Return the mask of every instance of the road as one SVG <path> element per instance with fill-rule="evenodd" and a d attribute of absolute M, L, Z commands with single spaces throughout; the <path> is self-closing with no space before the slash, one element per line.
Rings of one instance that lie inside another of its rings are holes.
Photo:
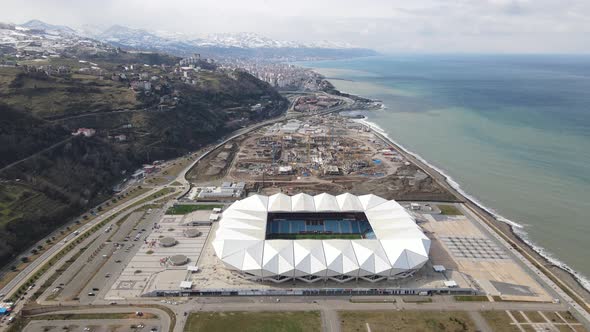
<path fill-rule="evenodd" d="M 407 303 L 403 301 L 403 297 L 395 297 L 395 303 L 351 303 L 348 297 L 332 297 L 326 298 L 318 297 L 294 296 L 292 297 L 281 297 L 280 303 L 276 301 L 277 297 L 197 297 L 177 305 L 165 305 L 175 313 L 177 321 L 174 327 L 173 332 L 182 332 L 186 321 L 184 313 L 205 311 L 206 312 L 257 311 L 319 311 L 324 331 L 336 332 L 340 330 L 340 319 L 338 315 L 338 311 L 399 311 L 403 310 L 414 311 L 462 311 L 475 314 L 476 322 L 482 331 L 486 331 L 487 322 L 478 320 L 477 312 L 490 310 L 503 311 L 537 311 L 548 312 L 563 311 L 567 309 L 567 305 L 550 303 L 488 302 L 455 302 L 453 296 L 442 296 L 430 297 L 434 301 L 430 303 Z M 170 318 L 163 310 L 136 305 L 163 305 L 153 299 L 137 299 L 136 303 L 129 306 L 88 307 L 74 310 L 66 308 L 51 313 L 111 313 L 140 311 L 153 313 L 162 318 L 162 331 L 170 324 Z"/>
<path fill-rule="evenodd" d="M 517 260 L 527 270 L 549 290 L 553 292 L 561 302 L 568 304 L 570 309 L 576 314 L 577 318 L 584 322 L 586 325 L 590 326 L 590 314 L 586 309 L 590 308 L 589 304 L 585 302 L 581 296 L 578 296 L 575 291 L 546 268 L 544 262 L 540 261 L 528 253 L 523 244 L 515 242 L 504 236 L 502 232 L 495 224 L 498 221 L 483 212 L 480 207 L 465 197 L 448 183 L 445 177 L 417 158 L 402 149 L 396 144 L 373 128 L 371 128 L 374 134 L 392 145 L 407 159 L 419 167 L 430 176 L 445 189 L 464 201 L 464 205 L 469 213 L 476 216 L 474 219 L 490 234 L 510 252 Z M 561 288 L 567 289 L 572 294 L 576 294 L 578 300 L 584 304 L 585 308 L 579 304 Z M 560 284 L 559 286 L 552 280 L 558 280 Z M 519 250 L 514 250 L 514 248 L 519 248 Z"/>
<path fill-rule="evenodd" d="M 276 303 L 276 298 L 248 297 L 197 298 L 180 305 L 166 305 L 175 312 L 179 320 L 173 331 L 182 331 L 185 321 L 184 312 L 199 311 L 272 311 L 319 310 L 325 331 L 340 331 L 340 322 L 337 314 L 338 310 L 433 310 L 437 311 L 452 310 L 474 312 L 485 310 L 559 311 L 566 310 L 573 310 L 584 319 L 588 319 L 588 313 L 581 307 L 549 278 L 530 261 L 542 267 L 542 262 L 535 261 L 533 257 L 526 257 L 510 248 L 513 243 L 508 243 L 499 233 L 487 216 L 483 215 L 467 201 L 468 212 L 477 216 L 480 224 L 511 252 L 550 289 L 562 300 L 562 304 L 544 303 L 492 302 L 454 302 L 445 297 L 434 297 L 434 303 L 405 303 L 401 300 L 394 303 L 350 303 L 346 297 L 334 298 L 287 297 L 282 297 L 280 302 Z M 297 114 L 289 113 L 278 118 L 268 120 L 237 131 L 227 138 L 223 138 L 198 156 L 178 174 L 176 178 L 166 184 L 155 186 L 145 193 L 106 212 L 92 223 L 95 224 L 117 213 L 125 210 L 140 201 L 176 181 L 182 184 L 181 195 L 186 194 L 190 189 L 190 184 L 186 177 L 187 173 L 200 161 L 214 151 L 232 140 L 265 126 L 290 119 L 321 115 L 343 111 L 355 102 L 345 97 L 345 104 L 328 110 L 312 114 Z M 97 254 L 101 259 L 103 254 L 113 258 L 102 262 L 94 258 L 98 263 L 91 263 L 90 274 L 80 278 L 79 282 L 84 284 L 82 294 L 93 285 L 101 285 L 96 298 L 81 296 L 80 303 L 104 304 L 100 297 L 112 281 L 105 277 L 106 273 L 116 274 L 125 264 L 119 266 L 113 262 L 115 255 L 123 261 L 129 256 L 123 253 L 121 248 L 117 253 L 113 247 L 99 246 L 107 241 L 99 234 L 96 241 L 98 245 Z M 11 281 L 2 291 L 15 288 L 21 282 L 34 273 L 40 264 L 53 256 L 64 244 L 56 244 L 28 267 L 19 274 L 19 279 Z M 429 174 L 445 188 L 461 197 L 446 181 L 442 176 L 409 154 L 402 152 L 409 159 Z M 126 309 L 118 307 L 85 309 L 89 312 L 114 312 Z M 158 304 L 156 299 L 138 299 L 131 301 L 135 304 Z M 489 330 L 480 316 L 475 315 L 474 319 L 482 330 Z M 120 234 L 129 234 L 132 223 L 124 223 Z M 88 231 L 91 225 L 85 225 L 82 233 Z M 115 242 L 123 241 L 118 234 Z M 375 133 L 384 140 L 389 141 L 377 132 Z M 46 274 L 51 275 L 51 270 Z M 115 223 L 116 219 L 109 223 Z M 145 225 L 150 226 L 148 221 Z"/>
<path fill-rule="evenodd" d="M 41 268 L 42 268 L 43 264 L 54 257 L 64 245 L 63 240 L 50 248 L 41 257 L 44 259 L 36 259 L 25 269 L 24 269 L 0 291 L 8 297 Z M 80 233 L 77 235 L 72 235 L 68 237 L 68 243 L 75 241 L 79 238 L 83 238 L 83 234 L 90 232 L 91 228 L 95 225 L 114 215 L 127 209 L 131 206 L 159 191 L 163 187 L 156 187 L 106 212 L 87 224 L 80 228 Z M 29 297 L 41 285 L 43 279 L 39 279 L 37 282 L 35 287 L 29 291 Z M 114 225 L 118 219 L 115 219 L 106 224 L 102 229 L 97 231 L 98 232 L 104 231 L 110 225 Z M 52 274 L 56 267 L 55 263 L 51 269 L 44 274 Z M 162 196 L 149 201 L 143 204 L 148 204 L 155 200 L 162 199 Z M 16 309 L 20 308 L 18 303 Z"/>
<path fill-rule="evenodd" d="M 8 297 L 41 268 L 44 263 L 52 258 L 63 248 L 64 244 L 59 242 L 49 248 L 39 257 L 32 262 L 0 290 L 0 294 L 4 294 Z M 179 181 L 182 185 L 181 190 L 183 196 L 190 190 L 190 185 L 185 175 L 203 158 L 216 149 L 222 146 L 228 142 L 240 136 L 267 125 L 285 120 L 287 115 L 268 120 L 237 131 L 231 136 L 222 140 L 211 149 L 203 153 L 193 161 L 182 171 L 178 175 L 175 179 L 169 182 Z M 155 186 L 147 192 L 136 197 L 128 201 L 105 212 L 91 222 L 81 227 L 78 235 L 67 237 L 69 242 L 80 238 L 94 225 L 101 222 L 115 214 L 125 210 L 131 206 L 157 192 L 168 185 L 166 184 L 158 186 Z M 325 114 L 332 112 L 340 111 L 349 104 L 340 106 L 322 113 Z M 55 144 L 54 145 L 38 153 L 41 153 L 71 139 L 71 137 L 63 141 Z M 303 116 L 309 116 L 309 114 L 299 114 L 290 118 L 297 118 Z M 349 103 L 353 103 L 350 99 Z"/>
<path fill-rule="evenodd" d="M 140 248 L 143 242 L 143 238 L 147 235 L 146 231 L 151 230 L 154 224 L 159 221 L 165 210 L 153 210 L 151 214 L 140 219 L 144 214 L 139 212 L 135 213 L 138 218 L 124 222 L 120 230 L 113 230 L 114 234 L 111 245 L 111 254 L 106 258 L 101 258 L 104 264 L 92 270 L 92 277 L 86 281 L 85 287 L 79 295 L 79 300 L 81 304 L 87 304 L 95 302 L 98 299 L 102 299 Z M 143 234 L 139 240 L 135 241 L 135 234 Z M 115 243 L 119 243 L 123 246 L 116 250 Z M 90 292 L 94 293 L 94 296 L 88 296 Z M 98 291 L 92 289 L 98 287 Z"/>

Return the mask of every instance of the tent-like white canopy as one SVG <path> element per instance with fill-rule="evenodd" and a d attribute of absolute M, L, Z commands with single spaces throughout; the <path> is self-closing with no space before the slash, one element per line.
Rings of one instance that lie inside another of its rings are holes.
<path fill-rule="evenodd" d="M 291 205 L 292 205 L 290 196 L 280 193 L 279 193 L 269 197 L 268 207 L 268 211 L 271 212 L 291 212 Z"/>
<path fill-rule="evenodd" d="M 315 211 L 315 205 L 313 196 L 308 195 L 303 193 L 301 193 L 291 197 L 292 206 L 292 210 L 293 212 L 298 211 L 302 212 L 309 211 Z"/>
<path fill-rule="evenodd" d="M 313 281 L 328 278 L 340 281 L 345 281 L 354 278 L 363 278 L 371 281 L 408 275 L 421 267 L 427 262 L 431 241 L 424 234 L 413 218 L 403 207 L 393 200 L 387 200 L 375 195 L 356 196 L 348 193 L 335 196 L 325 193 L 314 196 L 303 194 L 291 196 L 280 193 L 267 197 L 258 194 L 236 202 L 223 212 L 213 243 L 216 254 L 228 268 L 234 269 L 256 277 L 279 281 L 295 278 L 307 281 Z M 266 240 L 266 227 L 268 212 L 364 212 L 375 234 L 376 239 L 360 239 L 354 240 L 338 239 L 316 240 L 311 239 L 293 240 Z"/>

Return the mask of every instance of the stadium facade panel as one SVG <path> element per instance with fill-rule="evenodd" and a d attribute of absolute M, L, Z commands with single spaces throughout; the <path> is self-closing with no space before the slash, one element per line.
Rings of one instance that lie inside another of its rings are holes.
<path fill-rule="evenodd" d="M 227 268 L 237 271 L 250 278 L 282 282 L 293 279 L 309 282 L 329 279 L 341 282 L 359 278 L 371 281 L 400 278 L 411 275 L 427 262 L 431 241 L 425 235 L 410 214 L 398 203 L 372 194 L 357 196 L 347 193 L 336 196 L 325 193 L 314 196 L 303 194 L 290 196 L 280 193 L 270 196 L 254 195 L 234 203 L 223 212 L 213 243 L 215 253 Z M 285 216 L 290 213 L 297 216 L 313 216 L 306 220 L 285 220 L 285 227 L 271 227 L 271 223 L 283 222 L 269 219 L 269 214 Z M 351 213 L 364 213 L 365 222 L 350 219 Z M 339 215 L 344 216 L 337 221 Z"/>

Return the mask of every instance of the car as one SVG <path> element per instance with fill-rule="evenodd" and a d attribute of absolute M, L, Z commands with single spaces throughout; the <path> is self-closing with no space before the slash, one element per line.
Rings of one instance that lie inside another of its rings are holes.
<path fill-rule="evenodd" d="M 109 273 L 105 274 L 105 278 L 110 278 L 111 274 L 107 274 Z"/>
<path fill-rule="evenodd" d="M 117 305 L 117 302 L 110 302 L 109 305 Z"/>
<path fill-rule="evenodd" d="M 99 288 L 92 288 L 93 291 L 99 291 Z"/>
<path fill-rule="evenodd" d="M 121 260 L 115 260 L 115 263 L 121 263 Z"/>
<path fill-rule="evenodd" d="M 90 292 L 86 295 L 91 296 L 95 296 L 95 293 L 91 292 Z"/>

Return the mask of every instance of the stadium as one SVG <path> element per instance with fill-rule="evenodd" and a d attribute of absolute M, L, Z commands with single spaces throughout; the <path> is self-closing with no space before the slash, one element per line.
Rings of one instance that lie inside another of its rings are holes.
<path fill-rule="evenodd" d="M 270 196 L 254 195 L 234 203 L 224 211 L 213 241 L 213 246 L 217 257 L 223 261 L 224 265 L 248 278 L 279 283 L 294 279 L 309 282 L 328 279 L 343 282 L 359 278 L 373 282 L 385 279 L 394 279 L 410 276 L 427 262 L 430 245 L 430 240 L 424 234 L 411 215 L 398 203 L 372 194 L 357 196 L 347 193 L 336 196 L 325 193 L 312 196 L 303 193 L 291 196 L 280 193 Z"/>

